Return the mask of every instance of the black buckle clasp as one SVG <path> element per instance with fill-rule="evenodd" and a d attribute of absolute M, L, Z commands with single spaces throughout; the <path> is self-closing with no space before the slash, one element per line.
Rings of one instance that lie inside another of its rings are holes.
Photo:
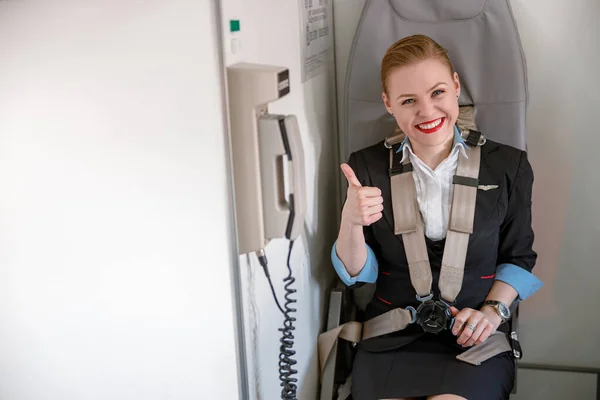
<path fill-rule="evenodd" d="M 451 305 L 443 300 L 433 300 L 433 294 L 429 295 L 424 297 L 417 296 L 417 298 L 421 303 L 413 314 L 413 322 L 421 326 L 425 332 L 437 334 L 445 330 L 450 330 L 454 321 L 450 308 Z M 411 313 L 415 308 L 410 307 Z"/>

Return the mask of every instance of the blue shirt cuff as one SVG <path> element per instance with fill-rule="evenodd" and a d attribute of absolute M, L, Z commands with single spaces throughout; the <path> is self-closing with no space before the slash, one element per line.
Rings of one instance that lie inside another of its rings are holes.
<path fill-rule="evenodd" d="M 530 272 L 513 264 L 506 263 L 500 265 L 497 267 L 495 280 L 499 280 L 504 282 L 513 287 L 518 292 L 518 296 L 517 300 L 521 301 L 530 296 L 543 286 L 543 282 L 536 277 Z"/>
<path fill-rule="evenodd" d="M 341 260 L 339 258 L 336 251 L 336 243 L 332 246 L 331 258 L 334 268 L 340 278 L 345 285 L 351 286 L 359 282 L 373 283 L 376 282 L 378 274 L 378 265 L 376 257 L 370 246 L 366 245 L 367 251 L 367 259 L 362 269 L 358 275 L 354 277 L 350 276 Z"/>

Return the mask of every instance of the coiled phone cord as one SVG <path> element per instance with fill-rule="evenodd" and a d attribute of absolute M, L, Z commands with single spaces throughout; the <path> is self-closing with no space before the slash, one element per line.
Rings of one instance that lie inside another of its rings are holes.
<path fill-rule="evenodd" d="M 263 250 L 257 253 L 259 261 L 269 282 L 274 299 L 278 307 L 284 316 L 283 327 L 278 330 L 282 333 L 279 358 L 279 373 L 280 385 L 282 388 L 281 395 L 281 399 L 286 400 L 297 400 L 297 378 L 293 377 L 298 372 L 292 367 L 298 362 L 292 358 L 296 352 L 293 350 L 294 340 L 293 332 L 296 328 L 292 325 L 297 319 L 290 315 L 297 310 L 290 306 L 298 301 L 290 296 L 298 291 L 290 286 L 296 281 L 292 274 L 290 262 L 294 241 L 292 240 L 289 244 L 287 259 L 288 276 L 284 278 L 285 300 L 284 307 L 282 308 L 277 298 L 268 270 L 266 257 Z"/>
<path fill-rule="evenodd" d="M 298 300 L 290 298 L 297 291 L 290 286 L 295 282 L 291 269 L 290 260 L 294 241 L 290 241 L 287 260 L 288 276 L 284 278 L 285 286 L 285 300 L 284 309 L 285 307 L 283 328 L 279 329 L 282 333 L 279 361 L 279 376 L 282 388 L 282 399 L 289 400 L 296 400 L 297 379 L 292 376 L 298 372 L 292 367 L 298 362 L 292 358 L 296 353 L 292 350 L 294 337 L 293 332 L 295 328 L 293 324 L 296 318 L 291 316 L 291 313 L 296 312 L 295 308 L 289 307 Z"/>

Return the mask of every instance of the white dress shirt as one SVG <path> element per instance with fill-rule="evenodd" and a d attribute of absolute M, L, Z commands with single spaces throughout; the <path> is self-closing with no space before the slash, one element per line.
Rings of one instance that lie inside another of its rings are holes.
<path fill-rule="evenodd" d="M 450 155 L 445 159 L 433 170 L 415 155 L 407 137 L 399 150 L 403 152 L 402 161 L 408 156 L 413 166 L 413 176 L 415 183 L 417 200 L 424 224 L 425 235 L 435 241 L 445 238 L 447 232 L 453 194 L 453 179 L 458 165 L 459 153 L 466 157 L 465 143 L 459 133 L 455 131 L 454 144 Z"/>

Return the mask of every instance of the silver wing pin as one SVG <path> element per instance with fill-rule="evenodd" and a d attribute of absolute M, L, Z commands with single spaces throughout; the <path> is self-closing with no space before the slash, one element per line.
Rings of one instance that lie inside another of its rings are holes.
<path fill-rule="evenodd" d="M 478 189 L 485 191 L 486 191 L 498 188 L 498 185 L 478 185 Z"/>

